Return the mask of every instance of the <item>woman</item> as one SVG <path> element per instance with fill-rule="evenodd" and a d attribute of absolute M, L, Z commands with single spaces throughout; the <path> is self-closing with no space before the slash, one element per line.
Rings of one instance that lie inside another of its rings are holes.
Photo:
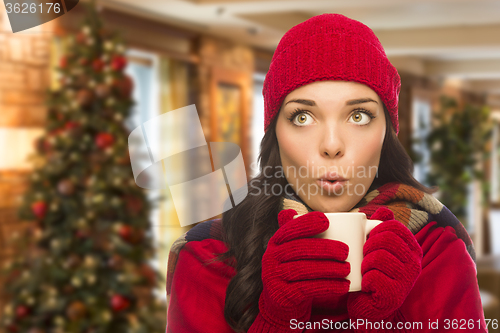
<path fill-rule="evenodd" d="M 218 219 L 198 224 L 174 244 L 171 251 L 167 281 L 169 300 L 167 332 L 305 332 L 334 331 L 356 332 L 375 331 L 417 331 L 432 332 L 463 328 L 477 332 L 486 332 L 476 276 L 473 247 L 468 234 L 453 214 L 431 195 L 435 190 L 426 188 L 412 177 L 413 163 L 396 137 L 399 130 L 397 107 L 401 78 L 388 60 L 378 39 L 366 25 L 338 14 L 323 14 L 312 18 L 294 27 L 284 35 L 276 50 L 264 83 L 265 117 L 265 134 L 261 146 L 260 161 L 261 173 L 249 183 L 249 192 L 244 201 Z M 372 230 L 363 248 L 362 290 L 348 293 L 350 265 L 345 260 L 350 248 L 341 242 L 313 237 L 329 228 L 325 212 L 363 212 L 369 218 L 384 221 Z"/>

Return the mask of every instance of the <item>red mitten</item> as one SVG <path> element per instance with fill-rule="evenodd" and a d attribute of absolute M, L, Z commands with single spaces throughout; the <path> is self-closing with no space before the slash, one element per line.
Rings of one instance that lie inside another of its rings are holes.
<path fill-rule="evenodd" d="M 350 273 L 350 265 L 345 260 L 348 254 L 348 246 L 341 242 L 328 239 L 315 238 L 311 237 L 327 230 L 329 226 L 329 222 L 324 213 L 316 211 L 292 219 L 298 213 L 292 209 L 280 211 L 278 218 L 279 228 L 269 241 L 262 259 L 262 272 L 263 290 L 260 296 L 259 303 L 260 314 L 248 332 L 276 332 L 291 331 L 289 322 L 293 319 L 304 321 L 310 318 L 312 302 L 313 298 L 318 296 L 347 294 L 350 282 L 344 278 Z M 269 324 L 263 329 L 262 320 Z M 275 328 L 270 330 L 269 325 Z"/>
<path fill-rule="evenodd" d="M 414 236 L 408 228 L 400 222 L 394 219 L 392 212 L 383 206 L 377 210 L 369 219 L 386 220 L 374 228 L 371 232 L 363 248 L 362 275 L 362 291 L 351 293 L 348 298 L 348 311 L 351 319 L 363 319 L 378 320 L 391 319 L 395 312 L 402 304 L 411 290 L 421 271 L 422 250 Z"/>

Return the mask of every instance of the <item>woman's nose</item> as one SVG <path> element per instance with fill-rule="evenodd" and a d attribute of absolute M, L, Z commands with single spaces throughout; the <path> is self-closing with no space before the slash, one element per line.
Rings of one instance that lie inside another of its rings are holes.
<path fill-rule="evenodd" d="M 321 142 L 319 146 L 320 154 L 324 157 L 328 157 L 332 158 L 336 156 L 343 156 L 345 153 L 345 139 L 342 134 L 342 131 L 338 127 L 334 126 L 330 126 L 324 129 L 323 133 L 320 137 Z"/>

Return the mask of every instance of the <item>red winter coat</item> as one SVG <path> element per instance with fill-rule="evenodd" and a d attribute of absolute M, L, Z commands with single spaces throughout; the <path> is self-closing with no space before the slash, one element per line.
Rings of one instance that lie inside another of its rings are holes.
<path fill-rule="evenodd" d="M 438 227 L 435 222 L 430 222 L 415 235 L 423 250 L 422 271 L 412 290 L 399 310 L 398 320 L 406 322 L 407 327 L 414 325 L 412 329 L 393 329 L 394 332 L 434 332 L 452 331 L 487 332 L 477 281 L 475 264 L 468 253 L 464 242 L 457 237 L 453 227 Z M 207 263 L 219 253 L 227 251 L 226 245 L 217 237 L 213 237 L 214 229 L 220 229 L 220 219 L 199 224 L 187 233 L 177 256 L 169 257 L 169 270 L 175 264 L 175 269 L 167 284 L 167 290 L 170 290 L 166 333 L 230 333 L 234 332 L 224 319 L 224 307 L 227 285 L 235 274 L 235 269 L 221 262 Z M 329 304 L 315 304 L 309 322 L 304 323 L 292 322 L 290 332 L 366 332 L 367 325 L 354 326 L 355 322 L 349 322 L 346 305 L 347 295 L 339 298 L 334 304 L 330 299 Z M 372 322 L 373 332 L 379 331 L 376 325 L 383 324 Z M 394 321 L 393 328 L 398 324 Z"/>

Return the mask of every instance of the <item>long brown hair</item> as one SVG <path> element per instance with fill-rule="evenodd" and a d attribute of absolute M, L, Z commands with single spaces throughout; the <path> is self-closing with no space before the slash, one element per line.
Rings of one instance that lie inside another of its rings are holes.
<path fill-rule="evenodd" d="M 261 143 L 261 151 L 259 157 L 260 173 L 250 181 L 248 195 L 239 205 L 223 214 L 222 221 L 224 240 L 229 250 L 218 258 L 222 260 L 229 258 L 235 260 L 236 275 L 232 278 L 226 290 L 225 307 L 224 315 L 227 322 L 236 332 L 246 332 L 252 324 L 259 312 L 258 301 L 263 288 L 261 277 L 261 261 L 269 240 L 278 228 L 277 216 L 279 212 L 281 195 L 270 194 L 276 184 L 282 189 L 289 185 L 285 177 L 275 177 L 282 166 L 279 153 L 279 148 L 276 133 L 276 125 L 278 117 L 276 116 L 264 136 Z M 386 121 L 386 131 L 379 164 L 378 175 L 374 180 L 368 191 L 390 182 L 398 182 L 412 186 L 426 193 L 432 194 L 438 190 L 436 187 L 428 188 L 417 181 L 412 175 L 414 166 L 413 162 L 398 139 L 393 129 L 387 109 L 384 104 L 384 109 Z"/>

